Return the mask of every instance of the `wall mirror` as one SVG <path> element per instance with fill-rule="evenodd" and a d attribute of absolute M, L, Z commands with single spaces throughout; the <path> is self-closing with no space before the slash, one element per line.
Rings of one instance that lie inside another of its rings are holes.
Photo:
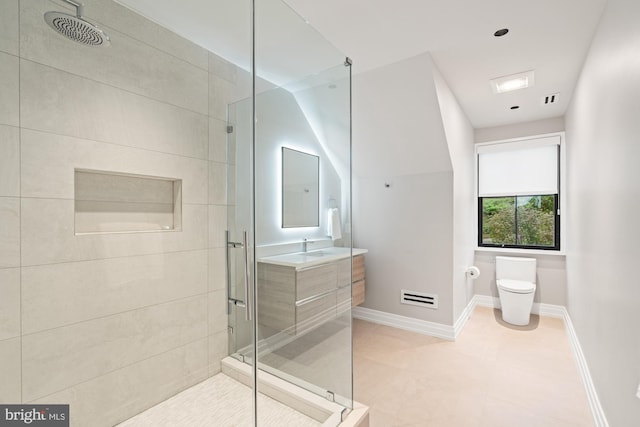
<path fill-rule="evenodd" d="M 314 155 L 283 147 L 282 152 L 282 228 L 305 227 L 319 227 L 319 157 Z"/>

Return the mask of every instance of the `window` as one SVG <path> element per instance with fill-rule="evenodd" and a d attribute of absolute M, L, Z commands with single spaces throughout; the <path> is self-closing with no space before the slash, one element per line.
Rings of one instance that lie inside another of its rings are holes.
<path fill-rule="evenodd" d="M 560 244 L 559 151 L 560 137 L 555 136 L 514 142 L 478 145 L 478 245 L 483 247 L 560 250 Z"/>
<path fill-rule="evenodd" d="M 479 214 L 481 221 L 480 232 L 480 246 L 514 247 L 544 249 L 558 249 L 559 237 L 559 217 L 557 213 L 557 195 L 537 195 L 530 196 L 494 197 L 480 198 L 480 210 Z"/>

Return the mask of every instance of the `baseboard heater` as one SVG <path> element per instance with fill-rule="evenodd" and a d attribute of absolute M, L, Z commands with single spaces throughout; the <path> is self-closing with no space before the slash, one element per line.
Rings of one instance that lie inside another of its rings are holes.
<path fill-rule="evenodd" d="M 429 294 L 415 291 L 407 290 L 401 290 L 401 303 L 404 304 L 414 305 L 434 309 L 438 309 L 438 296 L 434 294 Z"/>

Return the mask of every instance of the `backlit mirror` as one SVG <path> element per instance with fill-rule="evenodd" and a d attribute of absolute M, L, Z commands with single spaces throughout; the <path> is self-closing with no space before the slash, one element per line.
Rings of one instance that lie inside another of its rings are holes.
<path fill-rule="evenodd" d="M 319 157 L 314 155 L 283 147 L 282 152 L 282 228 L 305 227 L 319 227 Z"/>

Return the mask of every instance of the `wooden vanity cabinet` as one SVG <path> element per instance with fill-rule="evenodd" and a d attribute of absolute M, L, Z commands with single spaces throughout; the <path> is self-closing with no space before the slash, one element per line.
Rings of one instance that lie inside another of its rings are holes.
<path fill-rule="evenodd" d="M 353 257 L 353 286 L 351 286 L 350 260 L 347 258 L 297 270 L 293 267 L 258 262 L 258 316 L 259 324 L 275 332 L 286 332 L 290 334 L 300 334 L 340 315 L 352 305 L 364 303 L 365 281 L 364 254 Z"/>
<path fill-rule="evenodd" d="M 365 255 L 358 255 L 353 258 L 353 267 L 352 300 L 352 306 L 356 306 L 362 304 L 365 300 Z"/>

